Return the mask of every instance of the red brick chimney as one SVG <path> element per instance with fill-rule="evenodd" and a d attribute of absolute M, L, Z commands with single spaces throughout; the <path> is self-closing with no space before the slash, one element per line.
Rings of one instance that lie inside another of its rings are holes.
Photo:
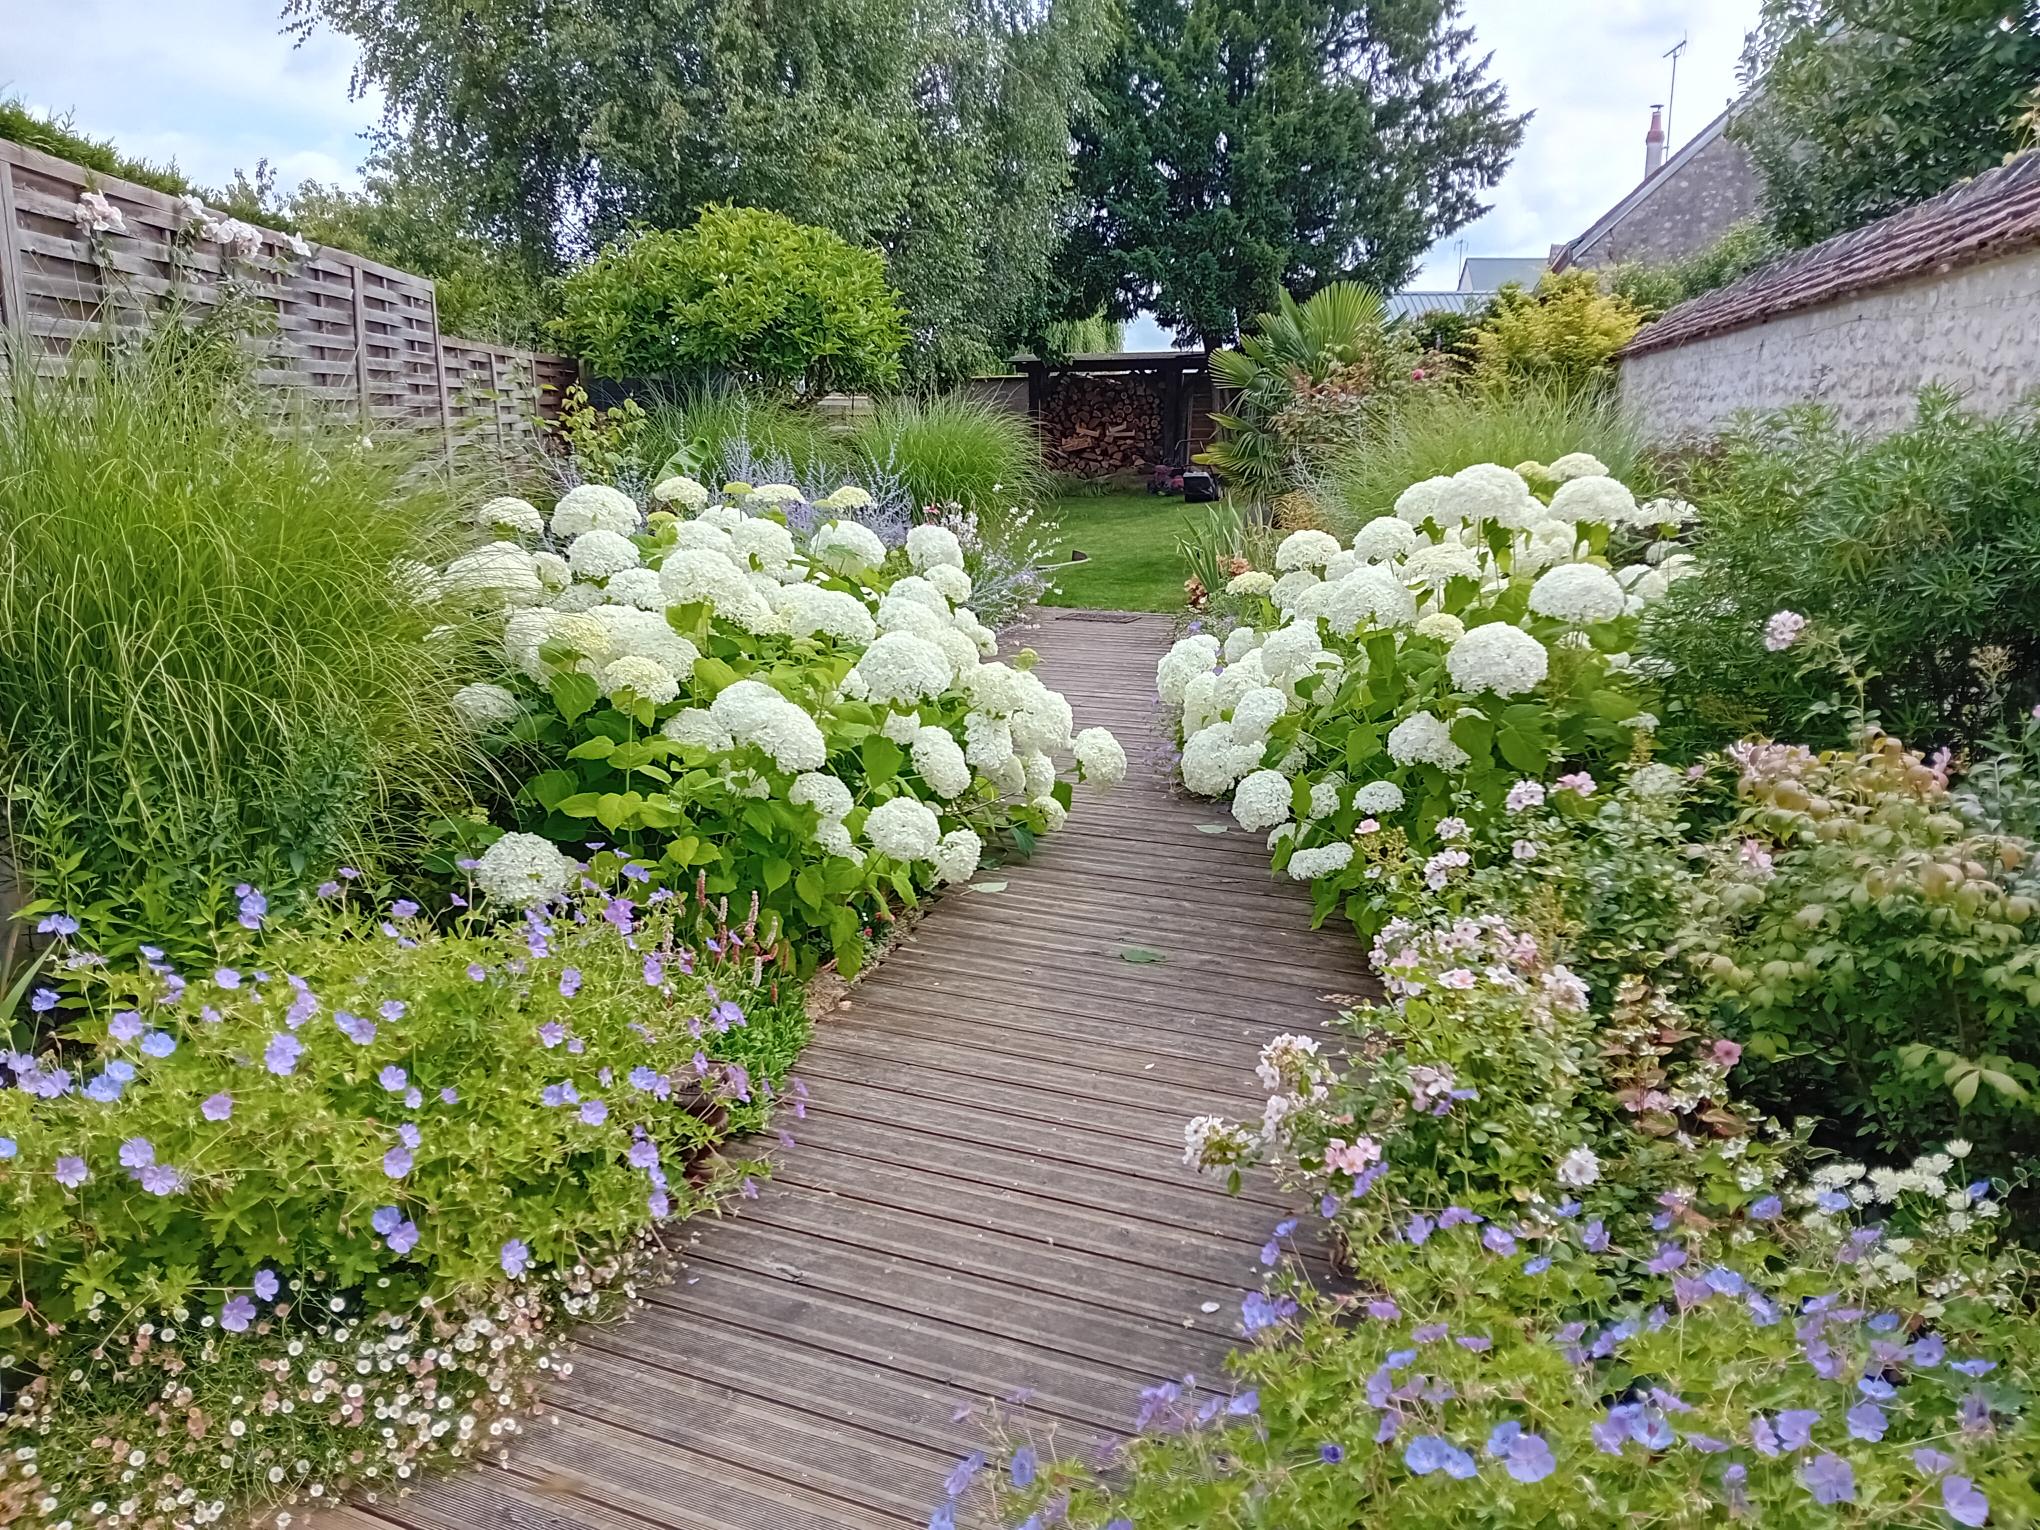
<path fill-rule="evenodd" d="M 1664 162 L 1666 137 L 1662 123 L 1662 105 L 1653 105 L 1650 125 L 1645 138 L 1645 181 L 1658 172 Z"/>

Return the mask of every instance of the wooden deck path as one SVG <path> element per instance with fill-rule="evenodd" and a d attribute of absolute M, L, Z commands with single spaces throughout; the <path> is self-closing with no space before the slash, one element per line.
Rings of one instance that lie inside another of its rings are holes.
<path fill-rule="evenodd" d="M 1311 931 L 1304 891 L 1271 881 L 1259 836 L 1199 832 L 1225 809 L 1173 794 L 1153 688 L 1155 662 L 1170 640 L 1169 620 L 1047 612 L 1018 638 L 1040 651 L 1042 675 L 1070 698 L 1080 724 L 1112 727 L 1132 760 L 1128 781 L 1102 797 L 1081 788 L 1070 824 L 1029 863 L 992 873 L 1003 893 L 952 892 L 820 1028 L 798 1071 L 811 1097 L 759 1198 L 693 1228 L 681 1274 L 630 1324 L 588 1331 L 504 1467 L 470 1467 L 437 1476 L 402 1500 L 321 1513 L 318 1526 L 416 1530 L 897 1530 L 924 1525 L 956 1458 L 985 1443 L 979 1424 L 956 1410 L 1030 1389 L 1029 1413 L 1073 1448 L 1128 1429 L 1140 1387 L 1189 1372 L 1218 1380 L 1244 1291 L 1259 1282 L 1258 1250 L 1286 1208 L 1265 1185 L 1234 1199 L 1181 1163 L 1184 1120 L 1204 1112 L 1257 1116 L 1263 1099 L 1252 1073 L 1260 1043 L 1279 1030 L 1318 1029 L 1334 1012 L 1325 995 L 1371 987 L 1350 930 Z M 1162 954 L 1162 963 L 1127 962 L 1128 947 Z"/>

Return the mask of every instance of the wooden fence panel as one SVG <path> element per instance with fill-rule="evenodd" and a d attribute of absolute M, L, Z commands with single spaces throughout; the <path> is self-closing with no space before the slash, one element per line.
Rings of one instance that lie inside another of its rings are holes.
<path fill-rule="evenodd" d="M 437 429 L 452 447 L 470 442 L 503 452 L 529 438 L 535 419 L 557 417 L 560 393 L 578 374 L 571 359 L 444 336 L 438 330 L 435 289 L 431 280 L 334 248 L 295 253 L 288 235 L 261 229 L 261 254 L 247 260 L 193 234 L 179 200 L 149 188 L 105 176 L 12 142 L 0 141 L 0 325 L 46 367 L 58 366 L 74 343 L 111 325 L 140 326 L 172 299 L 199 315 L 216 305 L 222 281 L 235 280 L 272 312 L 276 326 L 256 375 L 266 385 L 294 390 L 300 398 L 353 413 L 366 428 Z M 79 222 L 80 198 L 88 190 L 100 192 L 121 215 L 124 229 L 92 237 Z"/>

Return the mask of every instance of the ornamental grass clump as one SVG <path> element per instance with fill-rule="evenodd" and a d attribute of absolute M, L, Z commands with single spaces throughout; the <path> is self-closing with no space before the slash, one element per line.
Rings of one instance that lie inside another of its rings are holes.
<path fill-rule="evenodd" d="M 1510 784 L 1524 776 L 1624 759 L 1648 744 L 1652 684 L 1630 652 L 1640 612 L 1686 569 L 1680 560 L 1610 567 L 1609 544 L 1675 524 L 1681 511 L 1661 500 L 1643 504 L 1584 453 L 1545 467 L 1477 464 L 1404 487 L 1390 513 L 1363 525 L 1347 546 L 1320 530 L 1294 532 L 1277 547 L 1272 580 L 1240 587 L 1246 618 L 1222 638 L 1203 633 L 1181 640 L 1157 667 L 1158 694 L 1179 721 L 1182 782 L 1197 795 L 1230 794 L 1241 827 L 1268 835 L 1275 871 L 1312 884 L 1320 921 L 1338 909 L 1369 935 L 1389 916 L 1368 839 L 1390 826 L 1423 854 L 1434 879 L 1463 863 L 1466 825 L 1502 814 Z"/>
<path fill-rule="evenodd" d="M 346 872 L 323 891 L 332 912 L 226 944 L 206 961 L 178 966 L 152 945 L 134 966 L 60 943 L 72 993 L 46 1046 L 5 1060 L 14 1087 L 0 1090 L 0 1239 L 10 1411 L 0 1426 L 0 1505 L 11 1523 L 134 1526 L 242 1518 L 266 1502 L 398 1486 L 428 1457 L 483 1449 L 509 1428 L 568 1319 L 594 1313 L 651 1252 L 650 1231 L 735 1187 L 750 1166 L 714 1155 L 731 1130 L 758 1125 L 807 1033 L 800 997 L 746 925 L 622 875 L 605 891 L 574 869 L 572 893 L 531 898 L 523 916 L 492 927 L 470 917 L 438 930 L 411 903 L 359 907 Z"/>
<path fill-rule="evenodd" d="M 581 485 L 545 516 L 488 512 L 495 524 L 546 529 L 494 547 L 486 576 L 465 579 L 475 607 L 502 630 L 501 672 L 465 692 L 460 711 L 522 789 L 495 809 L 516 831 L 484 849 L 490 834 L 468 834 L 485 870 L 509 853 L 507 904 L 516 905 L 525 878 L 542 887 L 549 873 L 537 846 L 598 841 L 637 861 L 653 886 L 718 895 L 757 888 L 764 942 L 804 966 L 827 956 L 854 973 L 872 927 L 937 887 L 969 880 L 987 851 L 1023 852 L 1062 823 L 1073 798 L 1055 757 L 1073 756 L 1079 778 L 1107 786 L 1125 775 L 1125 754 L 1103 729 L 1078 729 L 1068 703 L 1034 674 L 1031 652 L 997 663 L 997 640 L 969 604 L 975 589 L 964 541 L 945 523 L 916 524 L 894 545 L 860 518 L 872 497 L 854 484 L 823 494 L 792 484 L 735 485 L 720 495 L 682 474 L 656 483 L 650 517 L 614 487 Z"/>
<path fill-rule="evenodd" d="M 232 911 L 220 890 L 248 881 L 286 902 L 339 858 L 373 861 L 399 841 L 418 806 L 457 800 L 467 752 L 447 707 L 471 651 L 457 625 L 432 607 L 418 571 L 444 563 L 467 542 L 446 484 L 395 443 L 371 445 L 261 413 L 237 386 L 197 373 L 169 347 L 151 346 L 50 378 L 16 365 L 0 398 L 0 753 L 9 851 L 33 895 L 76 912 L 99 949 L 131 951 L 145 937 L 179 943 Z"/>

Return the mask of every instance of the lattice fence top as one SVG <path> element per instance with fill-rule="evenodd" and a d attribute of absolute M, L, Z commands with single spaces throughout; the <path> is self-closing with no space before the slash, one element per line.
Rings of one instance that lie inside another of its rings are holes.
<path fill-rule="evenodd" d="M 438 428 L 451 446 L 469 441 L 506 449 L 529 435 L 534 417 L 556 415 L 561 389 L 577 375 L 571 359 L 441 335 L 432 281 L 335 248 L 294 249 L 289 235 L 258 228 L 259 252 L 241 254 L 196 233 L 181 199 L 0 140 L 0 327 L 27 341 L 33 354 L 56 361 L 103 324 L 140 324 L 173 299 L 199 315 L 218 304 L 224 282 L 233 281 L 274 311 L 275 325 L 259 376 L 265 384 L 299 390 L 301 397 L 355 412 L 368 427 Z M 80 220 L 81 199 L 91 191 L 119 214 L 120 228 L 91 232 Z"/>

